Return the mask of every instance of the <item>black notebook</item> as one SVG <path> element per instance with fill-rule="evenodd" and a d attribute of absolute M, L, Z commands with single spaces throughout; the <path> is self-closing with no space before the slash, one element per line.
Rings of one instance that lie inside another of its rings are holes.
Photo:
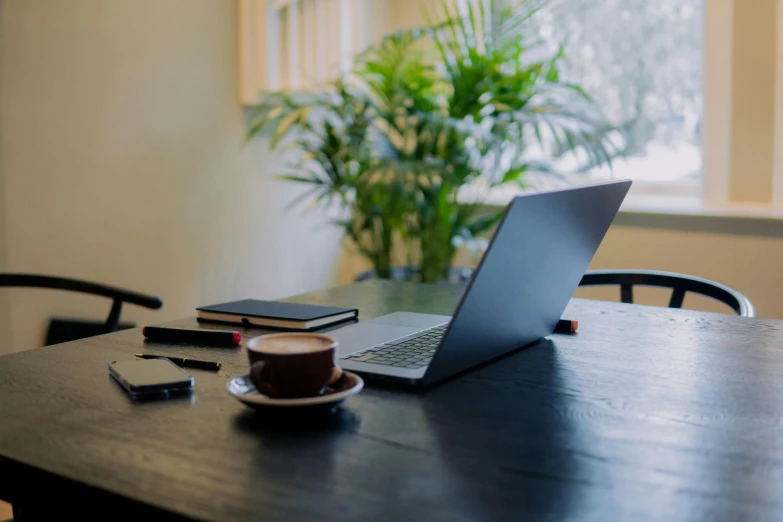
<path fill-rule="evenodd" d="M 198 320 L 243 324 L 247 326 L 255 326 L 291 330 L 310 330 L 358 317 L 358 309 L 333 307 L 248 299 L 198 308 Z"/>

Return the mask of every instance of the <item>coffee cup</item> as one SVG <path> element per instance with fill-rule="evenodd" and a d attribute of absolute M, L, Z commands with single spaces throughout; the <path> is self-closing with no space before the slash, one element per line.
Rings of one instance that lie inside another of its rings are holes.
<path fill-rule="evenodd" d="M 247 342 L 247 351 L 251 368 L 250 379 L 260 392 L 272 398 L 292 398 L 311 397 L 320 395 L 326 386 L 338 380 L 342 372 L 335 362 L 338 341 L 329 335 L 291 332 L 267 335 L 254 338 Z"/>

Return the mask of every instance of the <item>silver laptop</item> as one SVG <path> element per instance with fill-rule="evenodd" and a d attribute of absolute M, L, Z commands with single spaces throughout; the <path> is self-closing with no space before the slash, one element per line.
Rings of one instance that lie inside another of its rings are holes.
<path fill-rule="evenodd" d="M 409 384 L 428 385 L 535 342 L 552 333 L 617 212 L 631 185 L 629 180 L 563 190 L 518 196 L 510 203 L 453 316 L 433 315 L 400 311 L 329 332 L 339 340 L 339 364 L 344 368 L 370 377 L 390 379 Z"/>

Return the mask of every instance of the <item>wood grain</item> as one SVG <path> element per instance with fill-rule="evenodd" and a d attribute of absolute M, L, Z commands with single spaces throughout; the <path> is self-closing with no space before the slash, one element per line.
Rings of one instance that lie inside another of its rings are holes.
<path fill-rule="evenodd" d="M 248 370 L 243 350 L 144 344 L 138 329 L 0 357 L 0 499 L 35 506 L 45 513 L 53 504 L 40 498 L 63 497 L 57 515 L 72 509 L 89 516 L 91 507 L 110 500 L 126 513 L 212 520 L 565 520 L 781 520 L 783 512 L 783 322 L 574 299 L 564 315 L 581 323 L 577 336 L 557 336 L 420 393 L 369 386 L 327 421 L 282 424 L 255 414 L 226 395 L 226 378 Z M 196 393 L 190 398 L 134 405 L 108 376 L 106 364 L 144 350 L 223 361 L 222 373 L 196 372 Z M 371 281 L 291 298 L 297 302 L 359 307 L 361 320 L 402 309 L 448 315 L 455 307 L 461 288 Z M 171 323 L 196 328 L 194 318 Z M 245 329 L 245 340 L 264 330 Z"/>

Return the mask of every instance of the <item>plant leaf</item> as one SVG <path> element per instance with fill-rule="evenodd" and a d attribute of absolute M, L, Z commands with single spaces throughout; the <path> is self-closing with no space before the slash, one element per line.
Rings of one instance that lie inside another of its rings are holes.
<path fill-rule="evenodd" d="M 270 147 L 273 149 L 277 147 L 280 141 L 288 132 L 294 123 L 299 119 L 301 110 L 297 109 L 290 112 L 283 117 L 279 123 L 270 142 Z"/>

